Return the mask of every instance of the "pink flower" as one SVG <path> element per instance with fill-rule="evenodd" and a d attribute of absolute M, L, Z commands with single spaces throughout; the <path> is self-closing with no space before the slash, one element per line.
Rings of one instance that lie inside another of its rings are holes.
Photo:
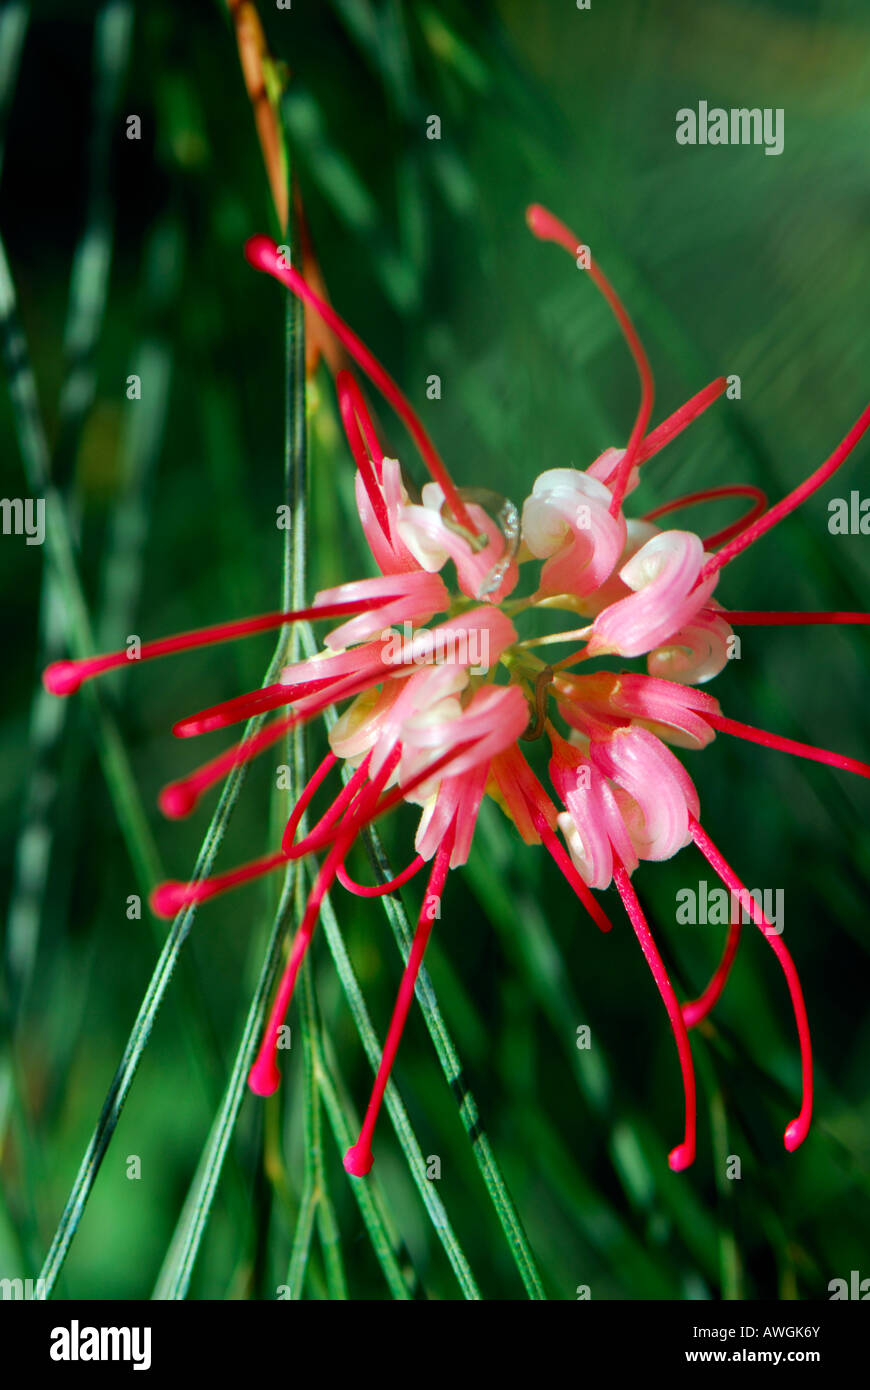
<path fill-rule="evenodd" d="M 541 597 L 562 594 L 583 598 L 599 589 L 612 573 L 626 540 L 626 524 L 621 512 L 614 517 L 610 512 L 611 494 L 604 484 L 588 474 L 574 469 L 551 469 L 537 477 L 531 495 L 524 504 L 522 518 L 523 539 L 530 553 L 537 558 L 550 557 L 542 568 L 538 592 Z"/>
<path fill-rule="evenodd" d="M 557 819 L 574 863 L 583 880 L 591 887 L 602 890 L 608 888 L 613 878 L 614 855 L 632 871 L 637 867 L 638 859 L 630 831 L 618 802 L 615 786 L 588 753 L 584 753 L 577 745 L 567 742 L 554 731 L 550 734 L 553 753 L 549 769 L 551 781 L 566 809 Z"/>
<path fill-rule="evenodd" d="M 619 578 L 633 591 L 628 597 L 615 601 L 596 616 L 587 650 L 590 656 L 612 652 L 629 657 L 643 655 L 671 638 L 703 608 L 718 579 L 716 572 L 700 582 L 701 570 L 706 559 L 700 539 L 694 534 L 682 531 L 664 531 L 646 541 L 619 571 Z"/>
<path fill-rule="evenodd" d="M 724 615 L 707 607 L 697 613 L 678 631 L 670 635 L 667 641 L 647 654 L 647 669 L 650 675 L 685 683 L 703 683 L 715 677 L 724 667 L 728 659 L 733 632 Z"/>
<path fill-rule="evenodd" d="M 152 895 L 154 911 L 168 917 L 310 853 L 323 856 L 249 1077 L 252 1090 L 265 1096 L 277 1088 L 276 1040 L 326 894 L 337 882 L 364 897 L 393 891 L 431 864 L 418 924 L 359 1140 L 346 1155 L 347 1171 L 361 1177 L 371 1166 L 374 1127 L 433 923 L 426 904 L 440 895 L 449 870 L 467 862 L 483 797 L 494 798 L 527 844 L 544 846 L 599 929 L 612 926 L 594 893 L 615 883 L 674 1030 L 685 1095 L 685 1133 L 669 1157 L 675 1171 L 691 1163 L 695 1150 L 695 1083 L 687 1029 L 707 1014 L 723 988 L 737 948 L 740 925 L 729 932 L 720 966 L 699 999 L 679 1005 L 630 880 L 641 861 L 667 859 L 693 841 L 726 886 L 738 893 L 743 886 L 701 826 L 698 793 L 672 747 L 700 751 L 722 732 L 867 776 L 868 764 L 737 723 L 723 715 L 715 698 L 692 687 L 714 677 L 728 658 L 732 627 L 747 623 L 867 622 L 865 614 L 727 612 L 711 596 L 724 566 L 791 512 L 841 465 L 870 423 L 869 406 L 835 452 L 803 484 L 769 510 L 756 488 L 732 484 L 679 498 L 643 518 L 625 518 L 623 500 L 639 483 L 641 467 L 725 391 L 725 379 L 715 380 L 648 434 L 653 398 L 652 372 L 631 321 L 596 262 L 587 273 L 611 305 L 635 359 L 642 394 L 626 447 L 606 449 L 585 471 L 555 467 L 537 477 L 521 511 L 490 493 L 457 488 L 409 402 L 367 348 L 262 236 L 247 244 L 248 260 L 302 297 L 400 415 L 417 445 L 431 478 L 413 503 L 398 460 L 384 457 L 360 387 L 348 371 L 335 377 L 339 406 L 356 469 L 356 498 L 361 524 L 380 574 L 319 592 L 310 608 L 223 624 L 142 646 L 143 660 L 305 621 L 331 623 L 317 656 L 285 667 L 279 681 L 187 716 L 173 727 L 177 737 L 194 737 L 277 710 L 277 718 L 161 792 L 160 807 L 170 817 L 185 816 L 234 767 L 271 747 L 291 728 L 339 705 L 327 755 L 303 788 L 277 849 L 253 862 L 197 883 L 165 882 Z M 403 801 L 421 808 L 413 860 L 391 883 L 370 888 L 352 882 L 344 863 L 363 830 Z M 752 902 L 749 910 L 782 967 L 796 1016 L 804 1088 L 800 1112 L 785 1131 L 786 1148 L 795 1148 L 807 1134 L 812 1106 L 812 1062 L 805 1006 L 791 955 Z M 658 517 L 714 497 L 751 497 L 749 513 L 706 542 L 690 531 L 658 528 Z M 70 695 L 84 680 L 127 663 L 127 651 L 48 667 L 44 682 L 56 695 Z M 586 627 L 522 637 L 518 625 L 541 606 L 593 619 Z M 340 763 L 349 777 L 307 835 L 297 841 L 302 816 Z M 533 207 L 527 217 L 533 233 L 576 254 L 578 239 L 542 207 Z M 521 744 L 544 736 L 549 740 L 551 797 L 526 762 Z M 608 655 L 646 659 L 647 671 L 576 671 L 586 659 Z M 550 666 L 534 649 L 560 644 L 575 648 Z M 528 566 L 536 571 L 524 597 L 513 597 Z"/>
<path fill-rule="evenodd" d="M 469 502 L 468 513 L 474 527 L 473 535 L 444 518 L 445 499 L 442 487 L 431 482 L 422 488 L 422 504 L 405 507 L 399 525 L 399 533 L 407 548 L 426 570 L 441 570 L 450 558 L 455 564 L 458 588 L 467 596 L 499 602 L 514 589 L 518 577 L 518 569 L 510 550 L 510 539 L 480 505 Z"/>

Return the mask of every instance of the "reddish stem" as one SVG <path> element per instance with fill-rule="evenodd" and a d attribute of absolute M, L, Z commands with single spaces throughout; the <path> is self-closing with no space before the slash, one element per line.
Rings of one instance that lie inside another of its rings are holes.
<path fill-rule="evenodd" d="M 647 356 L 631 320 L 614 289 L 594 259 L 590 258 L 588 273 L 612 310 L 634 359 L 640 381 L 641 399 L 639 408 L 624 455 L 617 468 L 612 489 L 611 515 L 617 516 L 628 484 L 631 468 L 635 463 L 651 413 L 654 397 L 654 384 Z M 528 226 L 534 235 L 541 239 L 556 242 L 576 258 L 581 243 L 572 231 L 544 207 L 536 204 L 528 207 L 526 217 Z"/>
<path fill-rule="evenodd" d="M 456 521 L 474 535 L 476 530 L 443 462 L 422 423 L 397 384 L 357 336 L 332 308 L 318 297 L 294 268 L 281 265 L 282 258 L 275 243 L 265 236 L 255 236 L 246 243 L 245 256 L 253 267 L 271 275 L 313 308 L 382 393 L 405 424 L 416 443 L 433 479 L 441 486 L 446 502 Z"/>
<path fill-rule="evenodd" d="M 376 466 L 381 464 L 383 456 L 361 393 L 355 381 L 349 372 L 341 371 L 336 380 L 340 409 L 348 442 L 374 513 L 386 541 L 392 547 L 387 509 L 382 491 L 379 485 L 380 479 Z"/>
<path fill-rule="evenodd" d="M 706 501 L 736 496 L 743 496 L 755 498 L 754 504 L 743 517 L 704 540 L 703 544 L 705 548 L 723 543 L 744 529 L 762 514 L 767 504 L 766 496 L 761 490 L 751 485 L 733 485 L 713 488 L 695 492 L 669 502 L 645 514 L 644 520 L 653 521 L 662 516 L 682 508 Z"/>
<path fill-rule="evenodd" d="M 272 1094 L 281 1081 L 276 1059 L 279 1031 L 291 1001 L 299 971 L 316 927 L 323 899 L 354 839 L 363 827 L 371 807 L 394 769 L 398 756 L 398 751 L 386 763 L 361 796 L 357 814 L 348 817 L 321 868 L 309 895 L 302 921 L 294 937 L 290 953 L 264 1031 L 260 1049 L 248 1077 L 250 1088 L 257 1094 L 264 1096 Z"/>
<path fill-rule="evenodd" d="M 751 545 L 797 507 L 822 485 L 840 466 L 848 456 L 870 424 L 870 405 L 868 405 L 845 437 L 827 460 L 814 471 L 807 479 L 771 508 L 740 535 L 732 540 L 707 561 L 700 574 L 699 583 L 726 564 Z"/>
<path fill-rule="evenodd" d="M 592 919 L 602 932 L 609 932 L 612 928 L 612 923 L 578 873 L 574 864 L 542 812 L 527 795 L 526 799 L 533 821 L 544 845 L 576 895 L 581 901 Z"/>
<path fill-rule="evenodd" d="M 286 856 L 281 852 L 264 856 L 224 873 L 207 878 L 195 883 L 185 883 L 178 881 L 167 881 L 155 887 L 150 898 L 151 908 L 158 917 L 172 919 L 184 908 L 194 903 L 200 903 L 242 884 L 267 874 L 286 862 Z"/>
<path fill-rule="evenodd" d="M 373 464 L 378 483 L 382 483 L 382 474 L 383 452 L 369 410 L 358 383 L 349 371 L 340 371 L 336 377 L 336 385 L 340 395 L 345 394 L 346 403 L 353 412 L 353 426 L 359 438 L 361 432 L 361 442 Z"/>
<path fill-rule="evenodd" d="M 556 818 L 556 808 L 518 749 L 509 750 L 511 769 L 517 785 L 526 803 L 534 825 L 545 847 L 592 919 L 602 932 L 609 932 L 612 928 L 612 923 L 578 872 L 573 862 L 553 828 Z"/>
<path fill-rule="evenodd" d="M 324 814 L 298 844 L 294 844 L 296 832 L 303 816 L 315 792 L 338 759 L 331 753 L 325 758 L 307 784 L 296 804 L 286 825 L 282 839 L 282 847 L 288 858 L 299 858 L 324 844 L 323 836 L 332 828 L 352 802 L 366 780 L 371 756 L 367 755 L 362 764 L 358 767 Z"/>
<path fill-rule="evenodd" d="M 640 465 L 658 452 L 677 436 L 727 390 L 727 378 L 719 377 L 693 396 L 676 411 L 662 422 L 643 439 L 634 462 Z"/>
<path fill-rule="evenodd" d="M 292 714 L 278 719 L 248 739 L 243 739 L 218 756 L 204 764 L 183 778 L 164 787 L 158 798 L 158 804 L 163 814 L 172 819 L 182 818 L 192 813 L 203 793 L 210 787 L 222 779 L 235 767 L 249 761 L 278 741 L 298 722 L 299 716 Z"/>
<path fill-rule="evenodd" d="M 343 677 L 330 676 L 290 686 L 278 682 L 221 702 L 177 721 L 171 730 L 176 738 L 195 737 L 218 730 L 267 712 L 339 684 Z"/>
<path fill-rule="evenodd" d="M 702 716 L 713 728 L 754 743 L 828 765 L 866 777 L 870 777 L 870 765 L 850 757 L 770 733 L 717 714 L 705 711 Z M 726 619 L 730 619 L 730 614 L 725 614 Z"/>
<path fill-rule="evenodd" d="M 754 900 L 695 818 L 690 813 L 690 829 L 693 839 L 722 882 L 741 905 L 741 915 L 744 902 L 749 914 L 776 955 L 787 982 L 799 1035 L 802 1073 L 802 1103 L 798 1117 L 789 1123 L 784 1133 L 784 1143 L 787 1150 L 792 1151 L 800 1145 L 806 1137 L 811 1119 L 813 1095 L 813 1070 L 811 1041 L 804 1000 L 797 971 L 791 956 L 781 939 Z"/>
<path fill-rule="evenodd" d="M 870 614 L 845 611 L 794 611 L 728 610 L 704 610 L 708 613 L 717 612 L 733 626 L 753 626 L 762 625 L 785 626 L 796 625 L 805 626 L 847 624 L 870 624 Z"/>
<path fill-rule="evenodd" d="M 677 1048 L 685 1093 L 685 1133 L 683 1143 L 674 1148 L 669 1155 L 669 1165 L 673 1171 L 682 1171 L 694 1161 L 696 1145 L 696 1090 L 691 1050 L 686 1025 L 674 991 L 631 883 L 630 877 L 614 852 L 614 878 L 617 887 L 666 1009 Z"/>
<path fill-rule="evenodd" d="M 687 1028 L 695 1027 L 712 1010 L 722 993 L 735 958 L 741 934 L 742 914 L 738 914 L 736 920 L 731 920 L 722 957 L 710 981 L 701 995 L 697 999 L 682 1004 L 682 1013 Z"/>
<path fill-rule="evenodd" d="M 134 658 L 130 656 L 127 649 L 77 660 L 66 660 L 53 663 L 43 672 L 43 683 L 50 693 L 61 696 L 73 694 L 83 682 L 110 669 L 204 646 L 209 646 L 282 626 L 294 622 L 357 614 L 393 601 L 398 595 L 386 595 L 374 602 L 369 598 L 325 604 L 307 609 L 278 612 L 252 618 L 214 625 L 143 644 Z"/>
<path fill-rule="evenodd" d="M 450 827 L 439 845 L 424 896 L 411 948 L 405 968 L 370 1099 L 357 1143 L 349 1148 L 344 1158 L 345 1169 L 353 1176 L 362 1177 L 370 1171 L 373 1161 L 371 1146 L 374 1130 L 415 991 L 417 979 L 434 921 L 434 903 L 439 900 L 446 880 L 455 834 L 455 821 L 451 821 Z"/>
<path fill-rule="evenodd" d="M 337 875 L 338 881 L 349 891 L 357 896 L 365 898 L 374 898 L 384 896 L 395 891 L 409 881 L 424 867 L 426 861 L 418 853 L 407 867 L 398 874 L 384 883 L 369 886 L 359 884 L 350 877 L 343 865 L 338 868 Z"/>

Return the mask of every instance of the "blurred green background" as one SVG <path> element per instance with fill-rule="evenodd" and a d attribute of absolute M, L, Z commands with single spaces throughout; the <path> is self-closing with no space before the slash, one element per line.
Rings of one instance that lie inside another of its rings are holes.
<path fill-rule="evenodd" d="M 870 1070 L 867 783 L 721 737 L 703 754 L 685 754 L 709 831 L 748 885 L 785 889 L 785 939 L 801 971 L 816 1050 L 816 1112 L 808 1143 L 789 1157 L 780 1138 L 798 1103 L 799 1053 L 785 985 L 771 953 L 751 927 L 714 1018 L 692 1038 L 699 1084 L 699 1154 L 693 1170 L 673 1176 L 665 1158 L 682 1133 L 682 1091 L 664 1009 L 612 889 L 605 897 L 617 930 L 601 938 L 540 850 L 526 849 L 492 805 L 483 816 L 470 866 L 451 879 L 426 963 L 486 1137 L 473 1146 L 415 1005 L 394 1074 L 422 1155 L 441 1158 L 440 1180 L 423 1178 L 382 1116 L 366 1217 L 343 1170 L 331 1119 L 355 1127 L 372 1075 L 324 933 L 315 942 L 311 995 L 290 1012 L 293 1040 L 276 1100 L 243 1099 L 208 1218 L 193 1237 L 182 1212 L 236 1053 L 276 907 L 277 884 L 254 885 L 199 912 L 56 1288 L 66 1298 L 147 1298 L 158 1279 L 197 1298 L 352 1297 L 519 1298 L 539 1281 L 551 1299 L 595 1298 L 826 1298 L 830 1279 L 870 1273 Z M 656 421 L 721 372 L 741 375 L 742 399 L 721 402 L 649 467 L 633 512 L 702 486 L 751 481 L 778 499 L 829 454 L 866 402 L 870 349 L 867 243 L 870 202 L 870 15 L 861 0 L 748 0 L 497 3 L 295 0 L 290 11 L 258 7 L 286 84 L 281 110 L 318 258 L 334 303 L 418 405 L 458 484 L 496 488 L 520 502 L 543 468 L 581 466 L 627 437 L 636 407 L 636 373 L 606 307 L 561 254 L 526 233 L 525 204 L 545 201 L 590 245 L 632 312 L 657 374 Z M 230 20 L 223 5 L 6 5 L 0 20 L 0 223 L 36 383 L 51 468 L 98 647 L 272 609 L 281 604 L 286 364 L 282 294 L 242 260 L 245 237 L 277 229 Z M 39 694 L 39 669 L 67 649 L 75 592 L 54 578 L 47 551 L 6 535 L 0 544 L 5 626 L 0 821 L 6 921 L 0 1119 L 0 1277 L 37 1276 L 166 935 L 166 925 L 127 918 L 127 900 L 161 875 L 188 876 L 216 797 L 188 822 L 165 824 L 154 807 L 158 788 L 212 752 L 172 740 L 174 719 L 260 683 L 272 649 L 266 637 L 141 668 L 64 704 Z M 710 687 L 732 717 L 866 757 L 866 634 L 859 629 L 743 630 L 742 654 Z M 717 597 L 731 608 L 863 609 L 870 581 L 867 537 L 829 535 L 827 501 L 869 487 L 864 443 L 836 480 L 723 575 Z M 325 367 L 309 387 L 308 591 L 371 572 L 352 504 L 352 470 Z M 676 925 L 676 892 L 709 877 L 692 849 L 634 878 L 680 997 L 697 994 L 719 958 L 722 928 Z M 402 966 L 384 909 L 336 890 L 332 905 L 377 1037 L 383 1038 Z M 676 145 L 675 112 L 698 104 L 784 108 L 785 152 Z M 275 841 L 275 757 L 251 768 L 220 849 L 219 869 L 262 853 Z M 40 464 L 35 410 L 1 399 L 3 496 L 39 495 L 20 463 Z M 479 1165 L 490 1143 L 538 1268 L 523 1280 Z M 383 828 L 395 865 L 407 863 L 415 820 L 409 813 Z M 685 515 L 704 535 L 735 516 L 725 505 Z M 416 468 L 401 427 L 383 412 L 389 445 Z M 129 374 L 142 376 L 142 400 L 125 400 Z M 128 115 L 141 116 L 142 140 L 124 138 Z M 442 376 L 441 400 L 425 399 L 429 374 Z M 742 1158 L 740 1181 L 725 1179 L 727 1155 Z M 430 114 L 441 116 L 442 140 L 424 138 Z M 309 757 L 322 757 L 324 732 L 311 730 Z M 574 1046 L 581 1024 L 592 1026 L 591 1050 Z M 323 1127 L 312 1168 L 310 1115 Z M 402 896 L 415 918 L 419 879 Z"/>

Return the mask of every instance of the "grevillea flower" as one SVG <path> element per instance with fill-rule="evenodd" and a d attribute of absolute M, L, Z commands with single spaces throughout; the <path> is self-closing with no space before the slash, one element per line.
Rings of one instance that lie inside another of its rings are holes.
<path fill-rule="evenodd" d="M 140 660 L 222 642 L 303 620 L 329 624 L 316 657 L 285 667 L 278 682 L 185 717 L 173 729 L 178 737 L 200 736 L 275 710 L 278 718 L 161 792 L 160 807 L 169 818 L 190 815 L 204 794 L 228 774 L 331 706 L 342 709 L 330 732 L 330 750 L 299 795 L 278 848 L 256 861 L 199 882 L 167 882 L 154 889 L 152 907 L 165 918 L 309 854 L 323 855 L 248 1080 L 255 1093 L 269 1095 L 279 1084 L 276 1042 L 326 894 L 336 882 L 367 898 L 396 890 L 429 865 L 428 884 L 361 1134 L 344 1159 L 349 1172 L 360 1177 L 371 1167 L 373 1131 L 432 926 L 431 902 L 441 894 L 448 872 L 467 862 L 483 797 L 494 798 L 527 844 L 543 846 L 601 931 L 612 926 L 595 893 L 615 884 L 665 1007 L 676 1042 L 685 1095 L 685 1132 L 668 1158 L 674 1171 L 691 1164 L 695 1151 L 695 1085 L 688 1030 L 709 1012 L 724 987 L 737 948 L 741 922 L 732 923 L 719 967 L 700 998 L 679 1004 L 630 880 L 642 860 L 664 860 L 693 841 L 726 887 L 738 895 L 775 954 L 791 996 L 803 1065 L 801 1109 L 784 1133 L 791 1151 L 806 1137 L 812 1109 L 812 1058 L 804 999 L 790 953 L 701 825 L 698 791 L 673 748 L 701 750 L 721 732 L 868 777 L 868 764 L 747 726 L 724 716 L 716 699 L 696 688 L 723 669 L 734 625 L 868 622 L 867 614 L 728 612 L 714 596 L 722 569 L 821 486 L 847 457 L 870 422 L 869 406 L 835 451 L 806 481 L 771 508 L 754 487 L 732 484 L 680 497 L 642 518 L 626 518 L 622 507 L 644 464 L 724 393 L 726 380 L 716 379 L 649 433 L 654 388 L 648 360 L 629 317 L 596 262 L 582 265 L 611 306 L 639 370 L 641 402 L 625 449 L 609 448 L 584 471 L 559 467 L 541 472 L 521 510 L 488 491 L 456 487 L 429 436 L 398 387 L 359 339 L 264 236 L 247 243 L 247 260 L 297 294 L 403 418 L 431 477 L 415 501 L 397 460 L 384 456 L 362 389 L 348 370 L 336 371 L 338 402 L 353 458 L 359 519 L 381 577 L 355 580 L 316 594 L 311 607 L 223 624 L 141 646 Z M 421 809 L 412 862 L 390 882 L 371 889 L 352 882 L 345 866 L 349 851 L 366 828 L 404 801 Z M 658 525 L 662 517 L 694 503 L 731 496 L 750 500 L 748 514 L 704 542 L 692 531 Z M 49 691 L 68 696 L 85 680 L 127 663 L 127 651 L 49 666 L 44 678 Z M 515 623 L 541 608 L 566 610 L 573 625 L 560 633 L 522 638 Z M 527 213 L 532 233 L 577 255 L 579 239 L 542 207 Z M 532 772 L 522 744 L 548 739 L 551 795 Z M 331 779 L 338 783 L 331 805 L 300 839 L 298 829 L 316 794 Z M 582 670 L 589 657 L 645 658 L 646 670 Z M 562 643 L 573 650 L 550 665 L 535 650 Z"/>

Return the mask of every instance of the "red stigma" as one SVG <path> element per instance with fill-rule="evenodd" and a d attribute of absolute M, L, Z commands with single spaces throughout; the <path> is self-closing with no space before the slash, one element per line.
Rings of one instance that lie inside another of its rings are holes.
<path fill-rule="evenodd" d="M 155 915 L 163 919 L 172 920 L 190 901 L 190 891 L 188 885 L 177 881 L 166 881 L 155 888 L 150 895 L 149 904 Z"/>
<path fill-rule="evenodd" d="M 85 676 L 79 663 L 72 661 L 62 660 L 49 665 L 43 673 L 42 679 L 46 691 L 57 696 L 65 696 L 75 693 L 80 687 Z"/>
<path fill-rule="evenodd" d="M 162 813 L 169 819 L 183 819 L 190 815 L 198 804 L 198 797 L 183 781 L 165 786 L 158 796 L 158 806 Z"/>

